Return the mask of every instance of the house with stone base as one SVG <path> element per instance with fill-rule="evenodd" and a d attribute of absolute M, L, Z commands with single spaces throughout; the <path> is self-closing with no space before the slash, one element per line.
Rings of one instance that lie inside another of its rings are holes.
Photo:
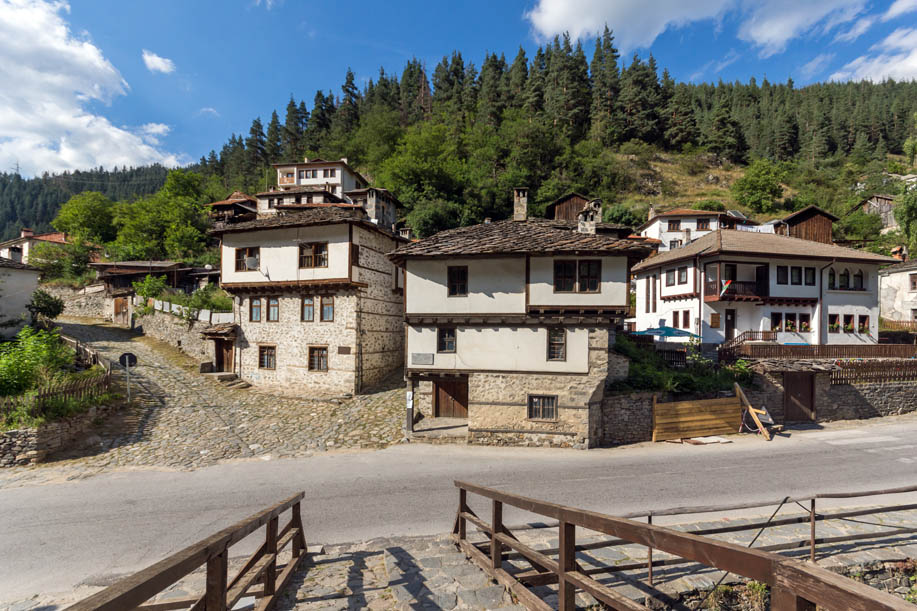
<path fill-rule="evenodd" d="M 528 218 L 526 189 L 515 189 L 514 219 L 448 230 L 399 248 L 389 257 L 405 270 L 406 373 L 408 409 L 426 418 L 455 418 L 467 420 L 469 442 L 499 444 L 529 444 L 580 447 L 596 445 L 602 433 L 601 413 L 606 381 L 627 377 L 627 360 L 612 353 L 615 326 L 628 310 L 630 268 L 654 249 L 645 239 L 623 237 L 631 233 L 620 226 L 601 223 L 601 203 L 588 202 L 576 221 Z"/>
<path fill-rule="evenodd" d="M 282 195 L 272 192 L 259 194 L 256 219 L 217 223 L 211 233 L 221 239 L 221 287 L 234 297 L 233 321 L 204 330 L 204 336 L 213 342 L 215 371 L 232 373 L 253 385 L 301 395 L 346 395 L 364 392 L 401 368 L 403 361 L 403 302 L 401 273 L 386 256 L 405 241 L 368 214 L 362 206 L 344 203 L 339 200 L 308 204 L 284 201 L 296 196 L 284 191 Z"/>

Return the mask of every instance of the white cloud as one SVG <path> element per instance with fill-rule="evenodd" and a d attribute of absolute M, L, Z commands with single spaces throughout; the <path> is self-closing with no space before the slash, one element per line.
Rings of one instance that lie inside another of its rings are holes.
<path fill-rule="evenodd" d="M 202 107 L 197 114 L 200 115 L 211 115 L 215 117 L 219 117 L 220 113 L 216 109 L 212 107 Z"/>
<path fill-rule="evenodd" d="M 800 67 L 799 72 L 802 77 L 807 80 L 822 72 L 828 66 L 835 56 L 833 53 L 824 53 L 818 55 L 804 65 Z"/>
<path fill-rule="evenodd" d="M 114 125 L 106 118 L 89 110 L 86 105 L 93 102 L 110 103 L 113 98 L 128 93 L 129 87 L 117 70 L 85 36 L 75 37 L 64 18 L 70 7 L 66 2 L 44 2 L 40 0 L 0 0 L 0 96 L 0 168 L 8 168 L 18 163 L 24 175 L 34 175 L 46 171 L 121 165 L 139 165 L 157 162 L 176 166 L 180 159 L 146 142 L 143 135 Z"/>
<path fill-rule="evenodd" d="M 876 22 L 879 17 L 873 16 L 869 16 L 858 19 L 849 30 L 837 34 L 834 40 L 836 42 L 853 42 L 868 31 Z"/>
<path fill-rule="evenodd" d="M 157 145 L 160 143 L 160 137 L 167 135 L 171 130 L 170 126 L 162 123 L 147 123 L 140 127 L 139 131 L 144 140 L 150 144 Z"/>
<path fill-rule="evenodd" d="M 735 12 L 739 18 L 739 38 L 760 48 L 760 55 L 767 57 L 783 51 L 790 40 L 818 28 L 823 33 L 856 18 L 865 8 L 866 0 L 695 0 L 690 2 L 675 0 L 537 0 L 537 5 L 524 16 L 531 22 L 537 36 L 544 39 L 567 31 L 575 38 L 593 35 L 601 32 L 606 23 L 614 30 L 619 47 L 626 52 L 634 48 L 650 46 L 657 37 L 669 28 L 682 26 L 696 21 L 719 20 L 728 13 Z"/>
<path fill-rule="evenodd" d="M 883 16 L 883 21 L 888 21 L 908 13 L 917 11 L 917 0 L 895 0 Z"/>
<path fill-rule="evenodd" d="M 142 52 L 142 58 L 145 65 L 150 72 L 160 72 L 166 74 L 173 72 L 175 69 L 175 65 L 173 61 L 167 58 L 162 57 L 148 50 L 144 49 Z"/>
<path fill-rule="evenodd" d="M 264 5 L 265 8 L 269 10 L 273 9 L 276 6 L 280 4 L 281 0 L 255 0 L 255 5 L 258 6 Z"/>
<path fill-rule="evenodd" d="M 879 81 L 890 78 L 898 80 L 908 80 L 917 79 L 917 28 L 899 28 L 879 43 L 870 48 L 870 53 L 859 57 L 847 64 L 831 76 L 831 80 L 862 80 Z"/>

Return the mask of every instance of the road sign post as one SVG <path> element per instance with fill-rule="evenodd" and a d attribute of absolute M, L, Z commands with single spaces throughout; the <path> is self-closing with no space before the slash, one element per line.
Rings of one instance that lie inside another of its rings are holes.
<path fill-rule="evenodd" d="M 137 366 L 137 357 L 133 353 L 125 352 L 119 358 L 119 364 L 125 369 L 126 373 L 127 395 L 127 400 L 129 404 L 131 401 L 130 372 L 131 368 Z"/>

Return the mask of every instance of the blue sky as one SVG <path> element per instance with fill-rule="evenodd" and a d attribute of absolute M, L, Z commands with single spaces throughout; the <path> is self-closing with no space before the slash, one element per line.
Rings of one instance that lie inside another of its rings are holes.
<path fill-rule="evenodd" d="M 316 89 L 338 91 L 349 66 L 361 83 L 377 75 L 380 67 L 399 75 L 406 61 L 415 56 L 431 70 L 442 57 L 455 49 L 479 66 L 485 52 L 505 53 L 510 61 L 521 45 L 531 57 L 538 45 L 565 30 L 583 41 L 591 57 L 594 33 L 608 23 L 624 56 L 653 54 L 680 81 L 768 79 L 780 83 L 791 77 L 800 86 L 821 80 L 917 79 L 917 0 L 554 0 L 434 2 L 429 1 L 328 3 L 309 0 L 169 0 L 95 1 L 0 0 L 0 172 L 19 166 L 24 175 L 67 169 L 158 162 L 174 165 L 191 161 L 222 145 L 232 132 L 245 133 L 255 115 L 267 121 L 273 108 L 282 114 L 290 95 L 310 106 Z"/>

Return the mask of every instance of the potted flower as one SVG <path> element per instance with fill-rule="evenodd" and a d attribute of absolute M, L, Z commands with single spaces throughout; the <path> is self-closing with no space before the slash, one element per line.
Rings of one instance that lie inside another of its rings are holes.
<path fill-rule="evenodd" d="M 808 322 L 801 322 L 800 325 L 800 332 L 806 333 L 812 331 Z"/>
<path fill-rule="evenodd" d="M 829 331 L 834 333 L 838 332 L 840 328 L 840 324 L 838 322 L 834 322 L 829 324 Z"/>
<path fill-rule="evenodd" d="M 868 335 L 869 333 L 869 325 L 867 324 L 862 324 L 858 326 L 858 333 Z"/>
<path fill-rule="evenodd" d="M 794 321 L 791 320 L 787 320 L 785 326 L 785 331 L 790 332 L 795 332 L 796 330 Z"/>
<path fill-rule="evenodd" d="M 847 333 L 853 333 L 854 329 L 853 323 L 849 323 L 844 325 L 844 332 Z"/>

